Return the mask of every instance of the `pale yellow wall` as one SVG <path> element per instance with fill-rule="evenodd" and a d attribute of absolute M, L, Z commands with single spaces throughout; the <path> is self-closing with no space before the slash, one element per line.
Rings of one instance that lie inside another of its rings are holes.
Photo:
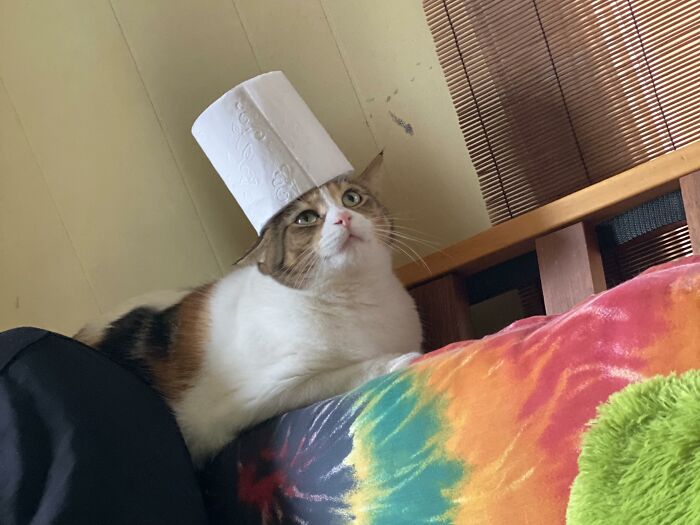
<path fill-rule="evenodd" d="M 261 72 L 276 69 L 284 71 L 357 169 L 365 165 L 382 147 L 385 151 L 387 178 L 385 200 L 395 213 L 413 219 L 406 223 L 443 246 L 484 228 L 489 224 L 418 0 L 76 0 L 48 1 L 0 0 L 0 329 L 30 323 L 71 334 L 84 320 L 127 298 L 146 291 L 197 284 L 224 274 L 255 238 L 252 229 L 190 135 L 192 120 L 213 100 L 235 84 Z M 392 121 L 389 111 L 413 127 L 413 136 Z M 415 246 L 425 254 L 432 248 Z"/>

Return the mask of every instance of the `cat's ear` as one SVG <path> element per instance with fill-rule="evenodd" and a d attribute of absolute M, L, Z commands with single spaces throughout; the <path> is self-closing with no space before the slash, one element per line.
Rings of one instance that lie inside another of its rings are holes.
<path fill-rule="evenodd" d="M 265 228 L 254 245 L 236 264 L 239 265 L 250 265 L 255 264 L 264 275 L 272 275 L 278 271 L 282 264 L 284 259 L 284 237 L 278 226 L 279 225 L 273 224 Z"/>
<path fill-rule="evenodd" d="M 383 149 L 370 163 L 363 172 L 356 176 L 354 180 L 358 183 L 364 186 L 374 193 L 378 193 L 380 184 L 379 183 L 381 176 L 384 153 Z"/>
<path fill-rule="evenodd" d="M 254 264 L 258 265 L 270 259 L 268 252 L 271 243 L 270 238 L 270 228 L 265 228 L 260 234 L 255 242 L 245 254 L 239 259 L 235 263 L 236 266 L 246 266 L 250 264 Z"/>
<path fill-rule="evenodd" d="M 234 264 L 234 266 L 245 266 L 251 264 L 257 263 L 257 260 L 260 255 L 260 251 L 263 250 L 264 234 L 258 235 L 258 237 L 253 246 L 246 251 Z"/>

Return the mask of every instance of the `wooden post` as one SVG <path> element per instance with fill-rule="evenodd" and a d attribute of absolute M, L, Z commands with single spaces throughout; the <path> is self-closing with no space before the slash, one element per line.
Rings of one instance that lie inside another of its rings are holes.
<path fill-rule="evenodd" d="M 605 290 L 606 286 L 602 262 L 595 233 L 591 227 L 580 222 L 537 239 L 536 249 L 546 313 L 555 314 L 567 311 L 576 304 L 592 294 Z"/>
<path fill-rule="evenodd" d="M 693 250 L 694 254 L 700 254 L 700 170 L 680 178 L 681 191 Z"/>
<path fill-rule="evenodd" d="M 408 290 L 416 302 L 423 326 L 424 336 L 423 348 L 427 352 L 438 349 L 448 344 L 473 337 L 473 332 L 470 316 L 470 310 L 466 290 L 466 279 L 460 275 L 448 274 Z"/>

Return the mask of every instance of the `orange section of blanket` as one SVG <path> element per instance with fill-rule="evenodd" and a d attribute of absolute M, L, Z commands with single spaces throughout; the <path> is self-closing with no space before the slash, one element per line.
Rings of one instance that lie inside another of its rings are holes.
<path fill-rule="evenodd" d="M 690 257 L 649 270 L 635 279 L 581 303 L 570 312 L 558 316 L 533 318 L 515 323 L 498 334 L 476 341 L 457 343 L 420 359 L 407 374 L 414 376 L 423 396 L 442 398 L 441 435 L 445 437 L 444 454 L 465 464 L 465 475 L 442 494 L 451 504 L 451 522 L 463 524 L 563 523 L 570 487 L 576 474 L 581 435 L 601 404 L 618 389 L 656 375 L 683 371 L 700 366 L 700 257 Z"/>

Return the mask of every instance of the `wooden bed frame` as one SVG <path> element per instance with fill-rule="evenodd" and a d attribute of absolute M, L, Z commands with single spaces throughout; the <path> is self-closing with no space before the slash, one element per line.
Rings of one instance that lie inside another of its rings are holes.
<path fill-rule="evenodd" d="M 700 142 L 696 142 L 626 171 L 496 226 L 424 258 L 430 271 L 418 262 L 399 267 L 397 274 L 415 299 L 425 326 L 426 349 L 435 349 L 452 342 L 473 337 L 466 281 L 475 273 L 531 251 L 536 251 L 546 313 L 551 314 L 563 312 L 591 294 L 605 289 L 606 285 L 601 258 L 593 225 L 660 195 L 680 188 L 684 205 L 694 253 L 700 253 Z"/>

